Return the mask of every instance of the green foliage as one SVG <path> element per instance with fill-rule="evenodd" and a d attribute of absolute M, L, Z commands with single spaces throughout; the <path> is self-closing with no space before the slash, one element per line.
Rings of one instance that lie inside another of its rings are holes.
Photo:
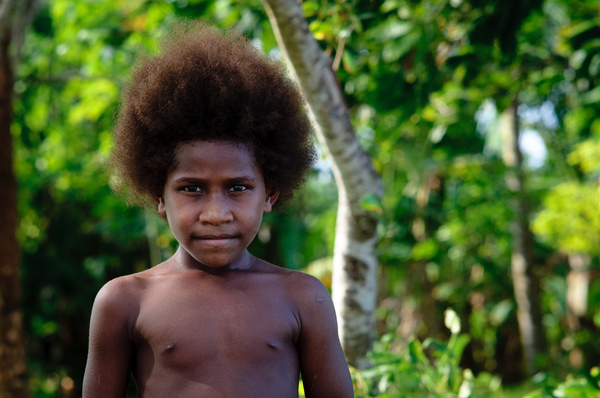
<path fill-rule="evenodd" d="M 422 343 L 416 339 L 403 340 L 392 334 L 384 335 L 376 344 L 370 355 L 372 368 L 360 371 L 351 367 L 351 372 L 355 388 L 355 397 L 359 398 L 376 397 L 380 398 L 403 397 L 409 398 L 414 397 L 462 398 L 491 397 L 556 398 L 562 397 L 585 398 L 596 398 L 600 396 L 600 369 L 594 366 L 587 375 L 569 374 L 561 381 L 542 373 L 536 375 L 531 381 L 518 388 L 503 388 L 501 381 L 498 377 L 486 372 L 482 372 L 475 376 L 471 370 L 461 368 L 460 361 L 466 346 L 472 338 L 467 334 L 461 334 L 461 324 L 457 314 L 451 309 L 446 309 L 445 314 L 445 324 L 451 334 L 447 342 L 434 339 L 427 339 Z"/>
<path fill-rule="evenodd" d="M 596 138 L 591 138 L 576 145 L 573 151 L 569 155 L 568 160 L 570 164 L 578 166 L 583 173 L 595 175 L 600 171 L 600 160 L 598 156 L 600 152 L 600 121 L 592 126 Z"/>
<path fill-rule="evenodd" d="M 560 398 L 564 397 L 575 398 L 596 398 L 600 396 L 600 388 L 598 374 L 598 367 L 594 367 L 587 377 L 569 374 L 564 381 L 560 382 L 542 376 L 542 381 L 535 384 L 542 385 L 538 388 L 524 396 L 524 398 Z"/>
<path fill-rule="evenodd" d="M 592 185 L 573 182 L 567 182 L 552 188 L 545 198 L 544 203 L 544 208 L 536 217 L 532 225 L 533 229 L 544 241 L 566 253 L 583 253 L 594 255 L 599 254 L 600 228 L 600 219 L 598 205 L 599 201 L 598 188 Z"/>
<path fill-rule="evenodd" d="M 422 343 L 415 338 L 405 341 L 391 334 L 385 335 L 376 345 L 370 357 L 373 367 L 363 371 L 352 369 L 356 397 L 434 397 L 501 397 L 502 393 L 500 379 L 489 374 L 481 373 L 476 378 L 470 370 L 463 370 L 459 365 L 461 357 L 470 337 L 465 334 L 460 334 L 461 326 L 458 316 L 451 308 L 445 311 L 445 323 L 451 334 L 447 343 L 429 338 Z"/>

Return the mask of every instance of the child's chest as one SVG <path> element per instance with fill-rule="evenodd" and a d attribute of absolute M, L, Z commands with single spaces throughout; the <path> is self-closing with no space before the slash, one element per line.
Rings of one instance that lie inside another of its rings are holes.
<path fill-rule="evenodd" d="M 136 324 L 136 329 L 140 354 L 162 367 L 201 370 L 208 366 L 212 368 L 216 366 L 236 367 L 242 372 L 246 367 L 255 368 L 293 359 L 297 360 L 295 344 L 299 330 L 299 324 L 293 308 L 283 294 L 267 284 L 230 285 L 186 283 L 174 286 L 160 286 L 144 298 Z"/>

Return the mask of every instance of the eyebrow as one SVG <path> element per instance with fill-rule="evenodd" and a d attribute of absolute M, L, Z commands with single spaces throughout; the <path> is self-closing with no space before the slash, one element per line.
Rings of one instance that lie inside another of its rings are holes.
<path fill-rule="evenodd" d="M 206 183 L 208 179 L 193 177 L 184 177 L 186 176 L 176 179 L 174 183 L 190 183 L 197 184 Z M 237 177 L 227 178 L 225 181 L 230 184 L 240 183 L 247 182 L 254 182 L 255 178 L 248 176 L 241 176 Z"/>

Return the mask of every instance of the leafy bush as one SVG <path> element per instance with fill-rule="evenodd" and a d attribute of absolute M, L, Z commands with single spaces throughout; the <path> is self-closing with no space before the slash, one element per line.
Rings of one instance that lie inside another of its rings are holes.
<path fill-rule="evenodd" d="M 560 381 L 541 372 L 528 381 L 512 389 L 503 389 L 500 378 L 492 374 L 483 372 L 475 376 L 470 369 L 461 369 L 460 362 L 464 349 L 470 340 L 470 336 L 460 333 L 461 326 L 459 317 L 451 308 L 445 311 L 445 324 L 452 334 L 447 343 L 434 339 L 427 339 L 421 343 L 417 338 L 405 342 L 392 334 L 384 335 L 376 344 L 369 357 L 374 367 L 366 370 L 351 369 L 356 398 L 397 398 L 429 397 L 442 398 L 491 398 L 495 397 L 544 398 L 600 398 L 600 367 L 593 367 L 587 376 L 569 374 L 564 380 Z"/>
<path fill-rule="evenodd" d="M 578 376 L 572 375 L 568 375 L 564 381 L 558 382 L 542 375 L 537 375 L 533 380 L 539 384 L 539 388 L 524 396 L 524 398 L 600 398 L 600 367 L 594 367 L 591 371 L 589 377 Z"/>
<path fill-rule="evenodd" d="M 447 343 L 434 339 L 427 339 L 422 343 L 418 340 L 403 341 L 391 334 L 385 335 L 375 346 L 369 357 L 374 367 L 362 371 L 351 369 L 353 380 L 355 384 L 355 398 L 375 397 L 383 398 L 400 397 L 458 397 L 489 397 L 502 396 L 500 379 L 488 373 L 482 373 L 475 377 L 470 369 L 461 370 L 459 363 L 464 350 L 470 339 L 468 335 L 460 334 L 461 325 L 459 317 L 451 308 L 445 311 L 445 323 L 452 334 Z"/>

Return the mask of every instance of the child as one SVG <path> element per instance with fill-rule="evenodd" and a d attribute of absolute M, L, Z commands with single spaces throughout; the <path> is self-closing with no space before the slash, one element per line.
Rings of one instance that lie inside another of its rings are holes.
<path fill-rule="evenodd" d="M 267 60 L 242 37 L 199 24 L 179 25 L 156 57 L 144 57 L 134 69 L 131 83 L 125 94 L 116 131 L 112 160 L 123 192 L 124 186 L 131 202 L 154 207 L 167 222 L 180 246 L 172 258 L 143 272 L 114 279 L 99 291 L 92 310 L 89 350 L 83 388 L 83 397 L 125 397 L 130 371 L 136 381 L 139 397 L 199 397 L 274 398 L 297 397 L 300 373 L 307 397 L 336 398 L 353 396 L 351 379 L 337 334 L 334 310 L 328 291 L 317 279 L 299 272 L 279 268 L 252 256 L 246 249 L 258 231 L 264 213 L 290 199 L 312 164 L 311 127 L 304 113 L 300 95 L 280 65 Z"/>

